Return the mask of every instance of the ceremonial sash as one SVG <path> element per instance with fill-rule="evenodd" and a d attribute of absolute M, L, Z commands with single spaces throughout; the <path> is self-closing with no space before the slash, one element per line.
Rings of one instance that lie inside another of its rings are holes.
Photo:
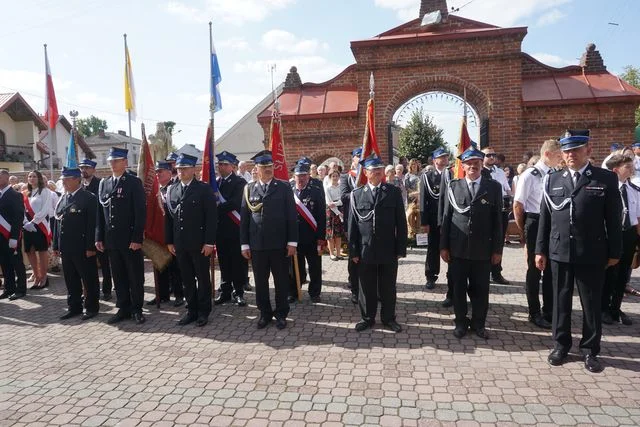
<path fill-rule="evenodd" d="M 235 210 L 226 213 L 236 225 L 240 225 L 240 214 Z M 218 195 L 218 199 L 220 203 L 224 203 L 227 201 L 226 200 L 221 193 L 220 191 L 217 195 Z"/>
<path fill-rule="evenodd" d="M 300 200 L 294 191 L 293 193 L 297 211 L 304 220 L 310 225 L 314 232 L 317 231 L 317 223 L 315 219 L 311 213 L 308 209 Z"/>
<path fill-rule="evenodd" d="M 5 237 L 6 241 L 10 240 L 11 225 L 7 222 L 5 218 L 0 214 L 0 234 Z"/>
<path fill-rule="evenodd" d="M 30 203 L 29 198 L 26 193 L 22 195 L 23 197 L 25 208 L 25 215 L 29 221 L 32 221 L 35 216 L 35 213 Z M 41 222 L 37 223 L 37 227 L 43 232 L 46 237 L 48 246 L 52 241 L 52 236 L 49 225 L 46 219 Z"/>

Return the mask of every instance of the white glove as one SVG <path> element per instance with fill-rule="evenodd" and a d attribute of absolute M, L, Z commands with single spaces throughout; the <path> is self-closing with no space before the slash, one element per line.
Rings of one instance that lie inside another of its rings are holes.
<path fill-rule="evenodd" d="M 12 249 L 16 249 L 17 247 L 17 240 L 13 239 L 10 239 L 9 242 L 9 247 Z"/>
<path fill-rule="evenodd" d="M 27 222 L 23 227 L 24 229 L 30 232 L 35 232 L 36 230 L 36 229 L 35 225 L 31 222 Z"/>

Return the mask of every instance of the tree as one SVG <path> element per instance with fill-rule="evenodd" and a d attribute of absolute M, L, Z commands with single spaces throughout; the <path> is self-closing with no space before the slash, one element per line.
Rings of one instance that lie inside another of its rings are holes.
<path fill-rule="evenodd" d="M 624 72 L 619 76 L 625 81 L 636 88 L 640 89 L 640 69 L 632 66 L 624 66 Z M 635 118 L 636 124 L 640 126 L 640 106 L 636 111 Z"/>
<path fill-rule="evenodd" d="M 101 119 L 92 115 L 87 118 L 81 118 L 76 121 L 76 126 L 79 133 L 85 137 L 88 137 L 96 135 L 101 131 L 105 131 L 108 127 L 106 120 Z"/>
<path fill-rule="evenodd" d="M 409 159 L 416 158 L 422 163 L 426 164 L 432 152 L 438 148 L 443 148 L 448 151 L 443 136 L 443 130 L 437 127 L 432 121 L 429 115 L 425 114 L 423 109 L 414 111 L 406 127 L 401 130 L 399 137 L 399 154 Z"/>

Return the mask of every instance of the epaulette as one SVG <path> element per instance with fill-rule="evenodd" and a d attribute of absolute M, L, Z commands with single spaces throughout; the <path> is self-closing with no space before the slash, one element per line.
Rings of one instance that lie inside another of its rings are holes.
<path fill-rule="evenodd" d="M 635 190 L 639 192 L 640 192 L 640 186 L 639 186 L 635 184 L 629 180 L 628 179 L 627 184 Z"/>
<path fill-rule="evenodd" d="M 531 174 L 535 176 L 541 176 L 541 174 L 539 170 L 535 167 L 531 167 L 532 171 L 531 169 Z"/>

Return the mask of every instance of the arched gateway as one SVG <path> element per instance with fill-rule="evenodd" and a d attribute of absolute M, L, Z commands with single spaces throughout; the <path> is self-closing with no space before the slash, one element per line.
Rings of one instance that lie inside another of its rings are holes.
<path fill-rule="evenodd" d="M 308 83 L 302 84 L 296 68 L 292 68 L 286 80 L 280 99 L 287 159 L 289 163 L 303 155 L 319 160 L 331 155 L 340 158 L 348 165 L 351 149 L 361 143 L 364 128 L 366 105 L 369 95 L 369 75 L 373 71 L 376 81 L 376 132 L 383 157 L 388 161 L 392 141 L 390 124 L 397 109 L 414 96 L 431 91 L 441 91 L 463 96 L 466 89 L 466 98 L 481 118 L 481 145 L 491 145 L 506 155 L 508 162 L 517 162 L 525 151 L 537 150 L 543 140 L 559 136 L 567 128 L 589 128 L 596 146 L 595 156 L 601 159 L 612 141 L 632 143 L 634 128 L 634 112 L 640 101 L 640 92 L 608 72 L 595 45 L 588 45 L 579 65 L 558 69 L 543 64 L 521 51 L 521 44 L 527 33 L 527 27 L 502 28 L 448 14 L 446 0 L 422 0 L 419 18 L 369 39 L 350 42 L 356 62 L 333 79 L 320 84 Z M 442 22 L 427 26 L 421 26 L 422 15 L 434 11 L 442 12 Z M 258 116 L 268 141 L 272 104 Z"/>

